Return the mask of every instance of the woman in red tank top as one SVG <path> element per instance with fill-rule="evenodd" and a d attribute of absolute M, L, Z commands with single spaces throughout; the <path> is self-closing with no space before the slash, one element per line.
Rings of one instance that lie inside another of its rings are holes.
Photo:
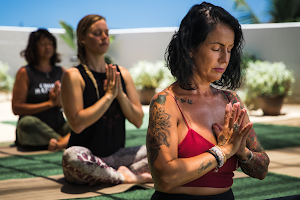
<path fill-rule="evenodd" d="M 177 81 L 161 92 L 154 96 L 150 105 L 150 116 L 146 142 L 147 148 L 149 165 L 156 190 L 151 199 L 235 199 L 231 190 L 233 180 L 233 171 L 239 167 L 249 176 L 260 179 L 264 179 L 268 171 L 269 159 L 259 141 L 247 114 L 246 109 L 238 96 L 234 93 L 225 90 L 235 90 L 241 83 L 241 54 L 243 43 L 243 36 L 241 27 L 237 20 L 222 8 L 204 2 L 199 5 L 194 5 L 182 21 L 179 30 L 173 36 L 166 52 L 166 59 L 168 67 Z M 216 88 L 227 89 L 222 90 Z"/>

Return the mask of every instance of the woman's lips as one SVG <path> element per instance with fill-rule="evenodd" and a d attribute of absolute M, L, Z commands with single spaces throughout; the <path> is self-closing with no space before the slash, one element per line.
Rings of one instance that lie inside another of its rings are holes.
<path fill-rule="evenodd" d="M 221 72 L 224 72 L 224 68 L 214 68 L 215 71 L 223 73 Z"/>

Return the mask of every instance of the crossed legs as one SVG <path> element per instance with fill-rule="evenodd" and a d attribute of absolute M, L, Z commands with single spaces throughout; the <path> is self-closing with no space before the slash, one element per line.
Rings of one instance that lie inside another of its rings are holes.
<path fill-rule="evenodd" d="M 82 184 L 109 183 L 113 184 L 126 183 L 139 183 L 152 182 L 152 179 L 148 165 L 146 148 L 144 144 L 143 146 L 138 147 L 122 148 L 112 155 L 107 157 L 101 158 L 94 156 L 90 150 L 84 147 L 76 146 L 71 147 L 67 149 L 64 153 L 63 158 L 63 170 L 65 177 L 69 182 L 78 184 Z"/>

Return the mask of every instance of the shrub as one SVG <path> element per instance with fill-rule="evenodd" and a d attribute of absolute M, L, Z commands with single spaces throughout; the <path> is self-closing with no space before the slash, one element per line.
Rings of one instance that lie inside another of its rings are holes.
<path fill-rule="evenodd" d="M 0 63 L 0 91 L 4 91 L 7 92 L 11 91 L 14 83 L 14 79 L 6 72 L 10 69 L 9 68 L 8 64 L 4 63 L 1 60 Z"/>
<path fill-rule="evenodd" d="M 282 96 L 291 95 L 291 85 L 295 80 L 291 71 L 288 70 L 283 62 L 276 62 L 272 63 L 268 61 L 262 61 L 258 60 L 254 62 L 249 62 L 246 75 L 246 85 L 248 92 L 249 96 L 265 96 L 269 97 Z"/>
<path fill-rule="evenodd" d="M 138 91 L 139 90 L 154 89 L 159 88 L 163 89 L 174 82 L 175 80 L 171 74 L 169 70 L 165 65 L 164 61 L 151 62 L 145 61 L 140 61 L 136 64 L 134 64 L 134 66 L 129 70 L 132 77 L 135 85 Z"/>

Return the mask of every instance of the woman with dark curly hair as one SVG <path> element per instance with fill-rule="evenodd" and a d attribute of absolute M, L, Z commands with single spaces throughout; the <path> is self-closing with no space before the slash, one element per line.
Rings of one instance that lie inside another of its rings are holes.
<path fill-rule="evenodd" d="M 150 169 L 156 190 L 151 199 L 234 199 L 231 188 L 233 181 L 233 172 L 239 167 L 249 176 L 260 179 L 264 179 L 268 171 L 269 159 L 260 143 L 249 119 L 246 109 L 237 94 L 231 91 L 241 86 L 241 55 L 243 44 L 243 36 L 241 27 L 237 20 L 222 8 L 203 2 L 202 4 L 193 6 L 181 22 L 179 30 L 174 34 L 166 51 L 166 59 L 168 67 L 177 81 L 164 90 L 153 97 L 150 107 L 150 116 L 146 142 Z"/>
<path fill-rule="evenodd" d="M 13 90 L 12 105 L 13 113 L 20 116 L 16 131 L 16 143 L 28 149 L 47 149 L 52 150 L 59 149 L 63 149 L 67 146 L 70 135 L 70 129 L 62 114 L 60 99 L 60 80 L 65 69 L 55 64 L 60 61 L 59 56 L 56 50 L 56 40 L 54 36 L 45 29 L 40 29 L 30 34 L 28 44 L 25 50 L 21 52 L 21 56 L 24 56 L 28 64 L 20 69 L 17 74 L 16 77 Z"/>

